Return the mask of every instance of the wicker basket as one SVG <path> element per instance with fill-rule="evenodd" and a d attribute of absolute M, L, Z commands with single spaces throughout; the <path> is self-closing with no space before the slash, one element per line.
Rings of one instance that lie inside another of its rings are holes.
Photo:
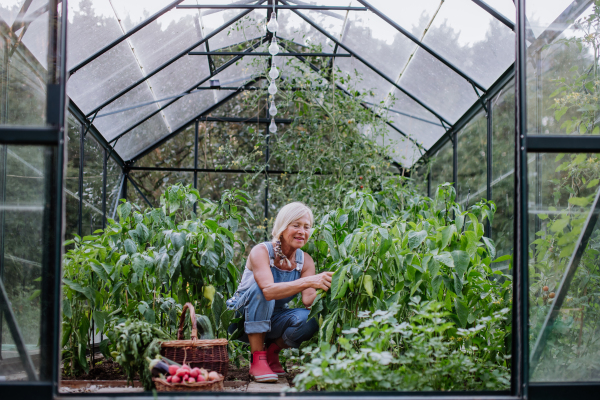
<path fill-rule="evenodd" d="M 219 380 L 190 383 L 169 383 L 164 379 L 154 378 L 152 379 L 155 385 L 157 391 L 162 392 L 181 392 L 204 391 L 224 391 L 224 376 L 220 376 Z"/>
<path fill-rule="evenodd" d="M 177 335 L 179 340 L 163 342 L 161 346 L 160 354 L 169 359 L 181 364 L 187 364 L 192 368 L 196 367 L 205 369 L 209 371 L 215 371 L 226 377 L 228 372 L 229 361 L 227 347 L 228 340 L 224 339 L 200 340 L 197 337 L 196 317 L 192 303 L 186 303 L 183 308 L 179 323 L 179 327 Z M 192 327 L 191 340 L 184 340 L 183 329 L 186 313 L 189 308 Z"/>

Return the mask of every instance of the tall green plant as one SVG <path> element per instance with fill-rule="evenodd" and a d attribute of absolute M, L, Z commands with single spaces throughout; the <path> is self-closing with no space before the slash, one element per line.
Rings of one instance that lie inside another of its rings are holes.
<path fill-rule="evenodd" d="M 143 210 L 127 201 L 118 207 L 119 222 L 109 220 L 107 228 L 93 236 L 76 237 L 71 243 L 74 247 L 65 254 L 63 266 L 64 270 L 63 331 L 62 342 L 66 373 L 71 374 L 90 368 L 86 359 L 87 345 L 92 334 L 102 332 L 109 337 L 101 343 L 101 349 L 106 356 L 110 356 L 109 343 L 116 344 L 115 334 L 111 328 L 129 318 L 138 318 L 157 325 L 172 333 L 176 331 L 182 304 L 193 302 L 198 313 L 209 316 L 218 335 L 226 335 L 226 329 L 232 317 L 225 309 L 224 298 L 235 293 L 239 272 L 233 262 L 236 251 L 244 252 L 244 245 L 235 236 L 240 227 L 249 227 L 244 210 L 248 195 L 238 190 L 224 192 L 218 203 L 201 200 L 196 190 L 188 186 L 174 185 L 161 195 L 161 208 Z M 195 203 L 200 214 L 192 212 Z"/>

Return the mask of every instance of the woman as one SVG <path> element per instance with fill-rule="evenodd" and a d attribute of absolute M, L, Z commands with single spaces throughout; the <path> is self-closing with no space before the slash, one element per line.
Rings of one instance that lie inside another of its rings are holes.
<path fill-rule="evenodd" d="M 315 266 L 311 257 L 300 249 L 307 243 L 313 223 L 313 212 L 301 202 L 295 202 L 284 206 L 278 213 L 272 232 L 272 241 L 259 244 L 252 249 L 249 255 L 241 282 L 235 295 L 227 301 L 228 308 L 236 310 L 245 317 L 244 334 L 239 339 L 250 343 L 252 358 L 249 374 L 258 382 L 275 382 L 284 372 L 279 360 L 280 349 L 291 347 L 298 348 L 302 342 L 311 338 L 318 329 L 318 323 L 314 318 L 307 322 L 310 307 L 316 295 L 316 289 L 328 290 L 331 285 L 332 271 L 315 275 Z M 302 302 L 306 308 L 289 309 L 287 304 L 297 293 L 302 293 Z M 238 326 L 233 323 L 229 330 L 233 332 Z"/>

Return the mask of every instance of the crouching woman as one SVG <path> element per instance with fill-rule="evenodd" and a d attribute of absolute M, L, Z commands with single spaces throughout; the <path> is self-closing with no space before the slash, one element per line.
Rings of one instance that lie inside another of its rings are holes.
<path fill-rule="evenodd" d="M 280 349 L 291 347 L 298 348 L 302 342 L 311 338 L 319 328 L 316 319 L 307 320 L 309 309 L 316 295 L 316 289 L 328 290 L 331 285 L 332 272 L 315 274 L 315 266 L 311 257 L 300 249 L 307 243 L 313 223 L 313 215 L 311 210 L 299 201 L 285 206 L 278 213 L 272 232 L 272 241 L 259 244 L 251 250 L 238 290 L 232 298 L 227 301 L 228 308 L 237 310 L 239 314 L 244 316 L 244 334 L 238 339 L 250 343 L 252 359 L 249 375 L 258 382 L 275 382 L 284 372 L 279 360 Z M 289 308 L 288 303 L 300 292 L 305 308 Z M 233 323 L 229 328 L 231 334 L 238 328 Z"/>

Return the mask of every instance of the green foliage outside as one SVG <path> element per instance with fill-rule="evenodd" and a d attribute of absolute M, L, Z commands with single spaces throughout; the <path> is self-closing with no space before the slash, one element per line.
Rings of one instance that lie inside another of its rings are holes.
<path fill-rule="evenodd" d="M 541 328 L 558 293 L 559 285 L 576 250 L 600 183 L 600 159 L 594 154 L 570 154 L 545 155 L 543 161 L 542 202 L 547 211 L 536 214 L 534 235 L 530 240 L 530 346 L 532 350 L 541 334 Z M 548 336 L 538 344 L 542 351 L 539 360 L 534 360 L 530 368 L 531 379 L 535 381 L 590 381 L 597 380 L 599 370 L 597 361 L 600 356 L 600 303 L 598 295 L 600 291 L 600 235 L 596 225 L 578 264 L 565 299 L 553 323 L 546 328 Z M 564 54 L 571 55 L 562 65 L 567 71 L 561 71 L 549 85 L 553 91 L 547 98 L 555 100 L 549 109 L 554 111 L 554 120 L 566 134 L 599 134 L 598 118 L 599 112 L 598 92 L 600 88 L 599 62 L 600 58 L 600 1 L 595 1 L 590 13 L 576 21 L 573 26 L 573 34 L 546 46 L 547 52 L 554 52 L 553 58 L 558 59 Z"/>

